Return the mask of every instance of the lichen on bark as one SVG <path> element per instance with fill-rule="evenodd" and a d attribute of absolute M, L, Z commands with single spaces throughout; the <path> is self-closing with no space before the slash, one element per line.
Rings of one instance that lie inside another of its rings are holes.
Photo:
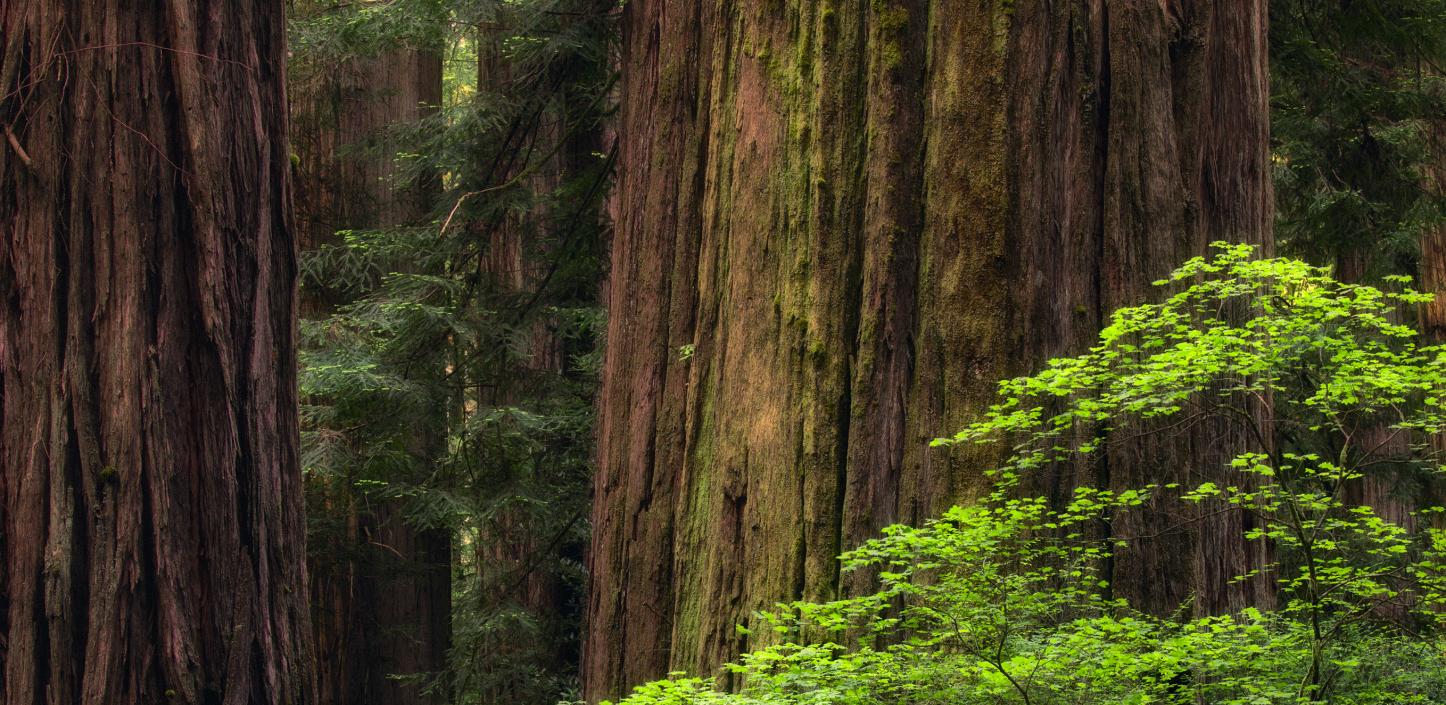
<path fill-rule="evenodd" d="M 1110 309 L 1138 300 L 1174 264 L 1218 238 L 1268 244 L 1270 231 L 1263 3 L 1027 2 L 884 0 L 679 4 L 641 0 L 624 8 L 619 177 L 595 502 L 589 637 L 584 652 L 585 695 L 594 700 L 674 669 L 707 673 L 755 642 L 734 627 L 781 600 L 822 598 L 863 587 L 869 576 L 841 579 L 833 557 L 892 521 L 916 522 L 982 492 L 994 450 L 931 450 L 928 440 L 950 434 L 988 407 L 998 379 L 1087 344 Z M 1159 590 L 1142 579 L 1167 562 L 1204 581 L 1252 559 L 1232 543 L 1207 553 L 1193 536 L 1125 558 L 1116 566 L 1121 592 L 1158 607 L 1190 589 L 1194 579 Z M 1057 468 L 1040 489 L 1054 493 L 1081 482 L 1142 483 L 1168 472 L 1139 447 L 1110 452 L 1108 468 Z M 1211 608 L 1248 598 L 1234 593 L 1210 596 Z M 685 362 L 669 354 L 685 344 L 694 352 Z"/>

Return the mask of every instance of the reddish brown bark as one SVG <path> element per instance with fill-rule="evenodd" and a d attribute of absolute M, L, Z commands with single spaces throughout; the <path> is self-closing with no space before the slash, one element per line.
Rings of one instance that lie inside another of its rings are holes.
<path fill-rule="evenodd" d="M 305 62 L 294 68 L 289 88 L 292 100 L 292 146 L 297 158 L 296 201 L 303 251 L 336 241 L 336 231 L 412 224 L 429 215 L 435 199 L 435 189 L 400 185 L 393 132 L 433 113 L 442 100 L 442 70 L 440 57 L 428 52 L 404 48 L 373 57 L 353 57 L 341 63 Z"/>
<path fill-rule="evenodd" d="M 1422 233 L 1420 245 L 1419 277 L 1421 290 L 1434 294 L 1434 300 L 1422 306 L 1420 312 L 1420 326 L 1428 341 L 1434 344 L 1446 344 L 1446 223 L 1438 223 Z M 1446 121 L 1437 120 L 1432 126 L 1429 143 L 1437 160 L 1427 164 L 1426 177 L 1428 193 L 1437 198 L 1446 198 L 1446 155 Z M 1432 445 L 1438 453 L 1446 454 L 1446 433 L 1438 433 L 1432 439 Z M 1427 491 L 1439 498 L 1446 498 L 1446 488 L 1439 482 Z M 1435 522 L 1438 529 L 1446 525 L 1446 521 L 1438 517 Z"/>
<path fill-rule="evenodd" d="M 1434 293 L 1436 299 L 1422 307 L 1421 316 L 1422 329 L 1430 339 L 1436 342 L 1446 342 L 1446 224 L 1439 223 L 1426 230 L 1421 239 L 1421 252 L 1419 266 L 1420 285 L 1423 291 Z M 1437 155 L 1436 161 L 1427 165 L 1427 192 L 1438 198 L 1446 198 L 1446 157 L 1441 156 L 1446 153 L 1446 121 L 1439 121 L 1432 126 L 1430 141 L 1433 154 Z"/>
<path fill-rule="evenodd" d="M 770 3 L 701 4 L 637 0 L 624 8 L 619 170 L 595 501 L 585 691 L 594 700 L 674 669 L 707 672 L 751 644 L 733 627 L 780 600 L 821 597 L 863 585 L 840 584 L 833 556 L 893 521 L 916 521 L 981 491 L 987 450 L 930 451 L 927 441 L 954 431 L 988 407 L 996 379 L 1084 346 L 1109 310 L 1147 296 L 1150 283 L 1216 238 L 1269 244 L 1270 216 L 1263 2 L 840 2 L 779 8 Z M 1244 517 L 1229 514 L 1202 535 L 1171 536 L 1123 556 L 1113 570 L 1118 590 L 1150 608 L 1172 607 L 1200 587 L 1200 609 L 1223 609 L 1259 598 L 1256 585 L 1225 590 L 1221 584 L 1257 559 L 1238 538 Z M 1061 490 L 1082 481 L 1125 486 L 1175 479 L 1179 462 L 1213 468 L 1245 439 L 1215 427 L 1187 437 L 1112 446 L 1105 466 L 1067 469 L 1048 481 Z M 1135 516 L 1114 529 L 1144 536 L 1157 527 Z"/>
<path fill-rule="evenodd" d="M 1439 227 L 1423 236 L 1421 244 L 1421 285 L 1423 290 L 1435 294 L 1435 300 L 1423 306 L 1421 315 L 1423 330 L 1434 342 L 1446 342 L 1446 228 Z"/>
<path fill-rule="evenodd" d="M 0 116 L 7 142 L 0 157 L 0 560 L 0 689 L 9 705 L 187 702 L 268 705 L 312 703 L 294 375 L 294 244 L 288 195 L 282 5 L 263 1 L 140 3 L 14 0 L 0 3 Z"/>
<path fill-rule="evenodd" d="M 1109 312 L 1151 296 L 1151 283 L 1216 239 L 1270 245 L 1272 194 L 1268 156 L 1267 56 L 1264 1 L 1227 3 L 1075 2 L 1064 8 L 1021 3 L 1013 18 L 1009 66 L 1011 183 L 1019 189 L 1009 222 L 1015 272 L 1021 283 L 1013 349 L 1030 363 L 1083 349 Z M 1146 511 L 1119 516 L 1108 530 L 1116 536 L 1137 539 L 1118 553 L 1111 576 L 1116 593 L 1147 609 L 1168 613 L 1193 596 L 1197 610 L 1216 613 L 1269 599 L 1261 581 L 1226 587 L 1231 578 L 1263 560 L 1258 548 L 1239 540 L 1248 519 L 1241 511 L 1226 512 L 1188 532 L 1172 529 L 1199 516 L 1201 509 L 1163 501 Z M 1080 482 L 1117 488 L 1204 480 L 1252 442 L 1247 432 L 1232 422 L 1191 424 L 1185 432 L 1164 434 L 1158 425 L 1117 423 L 1120 431 L 1100 461 L 1053 480 L 1063 491 Z"/>
<path fill-rule="evenodd" d="M 370 496 L 353 486 L 352 478 L 315 476 L 307 479 L 314 517 L 311 594 L 319 702 L 325 705 L 364 703 L 404 705 L 445 702 L 444 690 L 427 695 L 420 679 L 444 671 L 451 637 L 451 532 L 417 527 L 408 522 L 396 500 Z M 418 50 L 399 50 L 376 57 L 351 59 L 340 65 L 298 65 L 291 85 L 293 133 L 297 165 L 297 216 L 304 250 L 334 243 L 336 231 L 414 224 L 430 214 L 432 189 L 400 185 L 390 132 L 428 115 L 441 101 L 441 60 Z M 414 452 L 425 462 L 437 454 L 438 439 L 446 432 L 442 413 L 415 419 Z M 307 315 L 323 316 L 346 296 L 309 280 L 302 299 Z"/>

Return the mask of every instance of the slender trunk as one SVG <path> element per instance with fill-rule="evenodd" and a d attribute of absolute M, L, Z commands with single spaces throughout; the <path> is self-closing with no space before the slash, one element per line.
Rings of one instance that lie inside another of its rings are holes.
<path fill-rule="evenodd" d="M 1446 344 L 1446 223 L 1439 222 L 1422 234 L 1420 245 L 1419 277 L 1421 290 L 1434 294 L 1435 300 L 1423 305 L 1419 313 L 1421 330 L 1425 333 L 1426 341 L 1432 344 Z M 1437 120 L 1432 124 L 1429 136 L 1431 149 L 1430 153 L 1436 156 L 1436 160 L 1427 164 L 1426 175 L 1428 193 L 1439 199 L 1446 198 L 1446 120 Z M 1446 483 L 1437 480 L 1426 489 L 1437 505 L 1446 502 Z M 1446 433 L 1437 433 L 1431 440 L 1432 448 L 1446 458 Z M 1436 528 L 1446 528 L 1446 518 L 1434 514 L 1432 525 Z"/>
<path fill-rule="evenodd" d="M 0 500 L 0 689 L 7 704 L 194 703 L 312 703 L 302 505 L 296 448 L 294 248 L 289 201 L 282 4 L 252 0 L 135 3 L 28 0 L 0 3 L 0 119 L 6 141 L 0 161 Z"/>
<path fill-rule="evenodd" d="M 421 682 L 396 676 L 426 676 L 444 671 L 451 632 L 451 535 L 447 530 L 418 528 L 407 519 L 399 502 L 359 491 L 350 477 L 308 477 L 317 544 L 311 552 L 311 594 L 320 703 L 327 704 L 379 703 L 402 705 L 445 702 L 444 694 L 425 695 Z M 299 66 L 292 84 L 292 116 L 297 168 L 297 214 L 303 249 L 312 250 L 335 242 L 336 231 L 414 224 L 429 214 L 434 193 L 427 187 L 400 188 L 393 150 L 376 146 L 389 144 L 388 131 L 423 118 L 441 102 L 441 61 L 436 56 L 407 48 L 371 58 L 353 58 L 341 65 Z M 441 413 L 417 419 L 409 450 L 425 463 L 439 455 L 445 420 Z M 305 315 L 322 317 L 346 296 L 309 280 L 301 301 Z"/>
<path fill-rule="evenodd" d="M 840 580 L 833 556 L 890 522 L 922 520 L 948 504 L 980 496 L 991 450 L 931 451 L 928 440 L 950 434 L 988 408 L 997 379 L 1087 344 L 1110 309 L 1138 301 L 1169 268 L 1218 239 L 1269 244 L 1271 214 L 1263 3 L 1042 2 L 838 2 L 777 9 L 762 1 L 720 5 L 637 0 L 624 7 L 619 172 L 595 497 L 585 692 L 593 700 L 674 669 L 706 672 L 751 644 L 733 627 L 780 600 L 823 597 L 865 586 Z M 1201 586 L 1205 610 L 1228 608 L 1260 597 L 1258 584 L 1226 590 L 1222 583 L 1260 558 L 1239 538 L 1245 517 L 1232 513 L 1200 533 L 1158 541 L 1120 557 L 1114 577 L 1120 593 L 1162 610 Z M 1061 488 L 1085 481 L 1126 487 L 1174 479 L 1179 462 L 1212 468 L 1245 442 L 1238 430 L 1204 429 L 1175 455 L 1153 455 L 1166 444 L 1112 447 L 1105 465 L 1053 480 Z M 1135 517 L 1129 531 L 1150 532 L 1147 520 Z"/>
<path fill-rule="evenodd" d="M 1420 285 L 1423 291 L 1433 293 L 1436 297 L 1434 301 L 1421 307 L 1421 325 L 1429 340 L 1438 343 L 1446 343 L 1446 223 L 1438 222 L 1435 226 L 1427 229 L 1421 237 L 1419 272 Z M 1446 120 L 1438 120 L 1432 125 L 1429 137 L 1432 154 L 1437 155 L 1435 161 L 1427 165 L 1426 174 L 1428 192 L 1437 199 L 1446 198 L 1446 155 L 1446 130 Z"/>
<path fill-rule="evenodd" d="M 1422 289 L 1435 295 L 1435 300 L 1422 307 L 1421 316 L 1422 329 L 1433 343 L 1446 342 L 1446 226 L 1437 226 L 1422 237 L 1421 247 L 1420 276 Z"/>

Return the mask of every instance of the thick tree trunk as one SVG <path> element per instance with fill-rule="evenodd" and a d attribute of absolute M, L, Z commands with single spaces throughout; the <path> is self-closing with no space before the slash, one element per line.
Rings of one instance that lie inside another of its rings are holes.
<path fill-rule="evenodd" d="M 414 224 L 430 215 L 436 196 L 435 189 L 423 187 L 398 188 L 398 166 L 388 131 L 411 124 L 433 113 L 442 100 L 442 66 L 439 56 L 414 49 L 403 49 L 372 57 L 353 57 L 341 65 L 308 63 L 295 67 L 289 88 L 291 96 L 292 142 L 297 164 L 296 194 L 298 227 L 304 251 L 335 242 L 336 231 Z M 315 292 L 303 292 L 309 299 Z"/>
<path fill-rule="evenodd" d="M 1269 245 L 1273 203 L 1268 148 L 1266 5 L 1262 0 L 1227 3 L 1086 2 L 1063 7 L 1021 2 L 1013 15 L 1007 85 L 1010 97 L 1009 184 L 1016 197 L 1008 225 L 1018 309 L 1012 353 L 1032 366 L 1056 355 L 1081 352 L 1110 312 L 1152 296 L 1150 283 L 1217 240 Z M 1230 585 L 1231 579 L 1264 561 L 1261 547 L 1241 540 L 1250 518 L 1242 512 L 1160 500 L 1145 511 L 1116 516 L 1108 532 L 1131 543 L 1116 553 L 1110 576 L 1114 593 L 1147 610 L 1168 614 L 1193 597 L 1195 611 L 1213 613 L 1269 602 L 1265 580 Z M 1097 462 L 1070 477 L 1055 478 L 1063 491 L 1080 482 L 1119 489 L 1209 479 L 1252 442 L 1248 433 L 1233 422 L 1189 424 L 1184 432 L 1168 432 L 1159 424 L 1115 421 L 1119 432 Z"/>
<path fill-rule="evenodd" d="M 396 501 L 362 494 L 347 478 L 309 477 L 308 485 L 322 530 L 312 534 L 319 543 L 311 550 L 311 592 L 319 702 L 325 705 L 381 704 L 412 705 L 446 701 L 441 693 L 428 697 L 419 682 L 394 676 L 436 674 L 445 668 L 451 633 L 451 534 L 446 530 L 420 529 L 408 522 Z M 393 151 L 376 146 L 388 143 L 386 131 L 420 120 L 441 102 L 441 62 L 436 56 L 415 50 L 400 50 L 372 58 L 357 58 L 339 66 L 299 66 L 292 84 L 293 147 L 297 158 L 297 217 L 304 250 L 334 242 L 336 231 L 413 224 L 429 215 L 434 195 L 425 187 L 399 188 Z M 440 415 L 418 419 L 414 451 L 424 459 L 436 456 L 446 420 Z M 324 315 L 332 305 L 344 302 L 344 295 L 309 286 L 302 294 L 307 315 Z"/>
<path fill-rule="evenodd" d="M 0 685 L 6 704 L 193 703 L 302 704 L 312 702 L 301 485 L 296 452 L 294 265 L 286 148 L 282 3 L 250 0 L 136 3 L 27 0 L 0 3 L 0 124 L 6 133 L 0 163 L 0 583 Z"/>
<path fill-rule="evenodd" d="M 379 705 L 421 705 L 450 702 L 445 689 L 437 689 L 428 694 L 420 681 L 395 676 L 435 676 L 446 668 L 451 639 L 451 531 L 443 529 L 419 529 L 409 523 L 396 503 L 378 502 L 366 518 L 373 523 L 363 535 L 372 554 L 360 577 L 362 590 L 358 600 L 365 629 L 367 696 L 364 700 L 337 701 L 337 705 L 372 703 Z"/>
<path fill-rule="evenodd" d="M 624 7 L 619 172 L 595 497 L 588 640 L 583 663 L 586 696 L 594 700 L 674 669 L 707 672 L 750 644 L 733 626 L 782 599 L 825 597 L 862 584 L 840 584 L 834 556 L 892 521 L 915 522 L 984 490 L 988 450 L 929 450 L 928 440 L 952 433 L 987 408 L 997 380 L 1054 355 L 1080 351 L 1112 308 L 1142 299 L 1152 281 L 1215 239 L 1267 243 L 1271 216 L 1263 2 L 881 2 L 697 4 L 639 0 Z M 1219 609 L 1250 602 L 1258 585 L 1226 591 L 1219 582 L 1246 569 L 1253 557 L 1238 537 L 1243 517 L 1230 515 L 1201 535 L 1151 542 L 1120 558 L 1114 574 L 1118 591 L 1149 607 L 1176 606 L 1192 588 L 1209 586 L 1200 608 Z M 1154 458 L 1164 442 L 1112 448 L 1104 465 L 1051 480 L 1062 489 L 1083 481 L 1123 486 L 1173 479 L 1172 461 L 1212 466 L 1244 440 L 1201 429 L 1186 453 Z M 1152 533 L 1142 518 L 1122 520 L 1116 532 Z"/>

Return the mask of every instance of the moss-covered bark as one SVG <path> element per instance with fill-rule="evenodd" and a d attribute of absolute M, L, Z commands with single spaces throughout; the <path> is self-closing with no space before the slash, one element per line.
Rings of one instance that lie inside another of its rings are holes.
<path fill-rule="evenodd" d="M 1171 266 L 1215 238 L 1267 242 L 1270 222 L 1263 3 L 913 1 L 681 3 L 638 0 L 624 8 L 619 174 L 594 523 L 589 638 L 583 654 L 586 694 L 594 700 L 674 669 L 707 672 L 750 643 L 733 627 L 780 600 L 823 597 L 860 586 L 840 583 L 833 556 L 893 521 L 916 521 L 981 491 L 987 450 L 930 450 L 927 440 L 951 433 L 987 406 L 997 378 L 1083 345 L 1109 309 L 1138 299 Z M 1122 591 L 1156 606 L 1243 564 L 1247 557 L 1232 541 L 1205 552 L 1196 536 L 1127 556 L 1115 570 Z M 1079 468 L 1084 479 L 1125 484 L 1157 479 L 1180 455 L 1155 457 L 1143 446 L 1111 451 L 1107 468 Z M 1182 455 L 1220 454 L 1236 440 L 1200 436 Z M 1165 565 L 1197 578 L 1163 586 L 1152 579 Z M 1210 607 L 1245 599 L 1220 594 Z"/>

